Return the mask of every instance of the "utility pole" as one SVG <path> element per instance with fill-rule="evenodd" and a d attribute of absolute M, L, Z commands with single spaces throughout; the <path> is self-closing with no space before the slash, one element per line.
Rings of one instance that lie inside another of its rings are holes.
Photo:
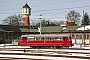
<path fill-rule="evenodd" d="M 65 20 L 67 16 L 66 15 L 66 10 L 65 13 Z"/>
<path fill-rule="evenodd" d="M 85 25 L 84 14 L 84 9 L 83 11 L 83 20 L 84 32 L 84 47 L 85 45 Z"/>
<path fill-rule="evenodd" d="M 40 16 L 39 20 L 40 18 L 40 36 L 41 34 L 41 29 L 42 31 L 41 26 L 41 18 L 42 20 L 41 16 L 43 15 L 38 15 Z"/>
<path fill-rule="evenodd" d="M 65 13 L 65 25 L 67 23 L 67 19 L 66 10 Z"/>

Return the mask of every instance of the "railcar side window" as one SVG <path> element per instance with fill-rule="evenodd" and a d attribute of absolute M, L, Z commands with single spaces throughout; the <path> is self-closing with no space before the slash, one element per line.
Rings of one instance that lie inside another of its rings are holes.
<path fill-rule="evenodd" d="M 60 37 L 55 37 L 55 40 L 60 40 Z"/>
<path fill-rule="evenodd" d="M 42 40 L 42 38 L 40 37 L 36 37 L 36 40 Z"/>
<path fill-rule="evenodd" d="M 60 41 L 63 41 L 63 37 L 60 37 Z"/>
<path fill-rule="evenodd" d="M 38 40 L 38 37 L 36 37 L 36 40 Z"/>
<path fill-rule="evenodd" d="M 49 40 L 49 37 L 46 37 L 46 40 Z"/>
<path fill-rule="evenodd" d="M 44 40 L 44 37 L 42 37 L 41 40 Z"/>
<path fill-rule="evenodd" d="M 52 37 L 52 40 L 55 40 L 55 37 Z"/>

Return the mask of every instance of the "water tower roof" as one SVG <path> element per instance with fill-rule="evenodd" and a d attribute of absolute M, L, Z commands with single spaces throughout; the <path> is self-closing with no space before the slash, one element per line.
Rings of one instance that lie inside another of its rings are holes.
<path fill-rule="evenodd" d="M 25 8 L 30 8 L 27 3 L 22 7 Z"/>

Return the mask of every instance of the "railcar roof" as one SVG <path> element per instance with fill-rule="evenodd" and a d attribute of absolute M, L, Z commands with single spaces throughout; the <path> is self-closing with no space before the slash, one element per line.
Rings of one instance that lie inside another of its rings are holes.
<path fill-rule="evenodd" d="M 69 38 L 70 34 L 40 34 L 42 35 L 38 34 L 30 34 L 28 35 L 23 35 L 20 37 L 60 37 L 65 36 L 63 37 L 68 36 Z"/>

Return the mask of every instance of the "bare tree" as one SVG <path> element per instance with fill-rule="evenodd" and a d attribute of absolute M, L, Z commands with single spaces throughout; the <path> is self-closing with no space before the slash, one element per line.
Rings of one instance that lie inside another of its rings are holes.
<path fill-rule="evenodd" d="M 76 24 L 80 24 L 77 22 L 80 22 L 80 17 L 81 15 L 77 12 L 73 10 L 71 10 L 67 15 L 67 17 L 66 17 L 68 21 L 74 22 Z"/>
<path fill-rule="evenodd" d="M 58 24 L 60 26 L 66 24 L 64 22 L 66 21 L 59 21 Z"/>
<path fill-rule="evenodd" d="M 16 15 L 15 14 L 10 16 L 9 16 L 6 18 L 5 19 L 3 22 L 3 24 L 7 25 L 20 26 L 22 25 L 22 20 L 23 18 L 20 14 Z"/>
<path fill-rule="evenodd" d="M 43 27 L 48 26 L 59 26 L 63 24 L 64 24 L 65 21 L 59 21 L 53 20 L 55 21 L 49 20 L 45 20 L 44 18 L 41 22 L 41 24 Z M 36 26 L 40 26 L 40 22 L 38 22 L 37 21 Z"/>

